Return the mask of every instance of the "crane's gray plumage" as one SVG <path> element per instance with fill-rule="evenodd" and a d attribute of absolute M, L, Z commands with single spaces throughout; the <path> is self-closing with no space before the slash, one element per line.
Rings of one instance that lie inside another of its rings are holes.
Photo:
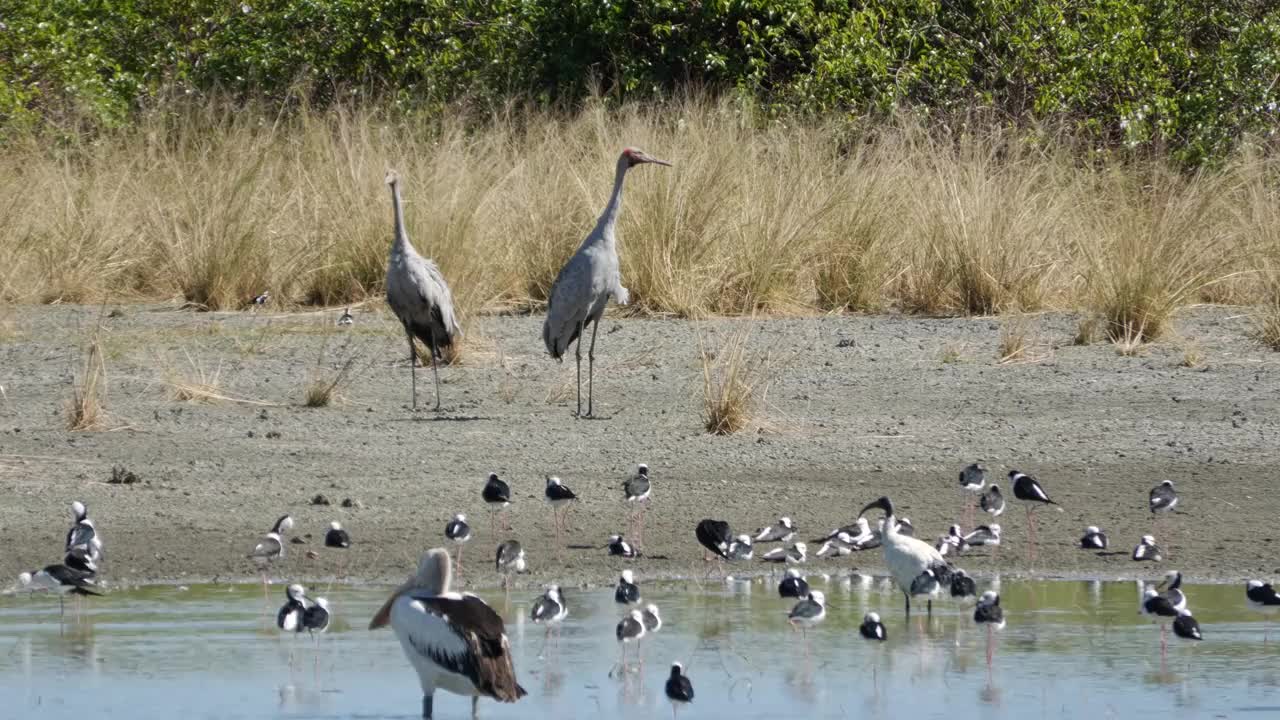
<path fill-rule="evenodd" d="M 575 353 L 578 375 L 577 414 L 582 417 L 581 398 L 581 355 L 580 338 L 589 323 L 593 328 L 588 354 L 589 367 L 587 417 L 592 416 L 592 387 L 595 337 L 599 321 L 611 296 L 618 304 L 625 305 L 629 300 L 629 292 L 621 283 L 615 232 L 616 222 L 620 212 L 623 183 L 628 170 L 637 164 L 650 163 L 669 166 L 668 162 L 657 159 L 636 148 L 627 148 L 619 155 L 611 198 L 594 228 L 559 273 L 550 293 L 543 333 L 544 345 L 553 359 L 560 360 L 571 344 L 578 340 Z"/>
<path fill-rule="evenodd" d="M 403 326 L 410 346 L 410 362 L 413 391 L 413 408 L 417 409 L 416 394 L 416 352 L 414 346 L 415 337 L 427 347 L 431 354 L 436 394 L 436 409 L 440 409 L 440 399 L 437 360 L 442 349 L 451 345 L 463 333 L 455 315 L 450 289 L 439 269 L 433 261 L 423 257 L 414 249 L 405 231 L 398 175 L 392 170 L 385 179 L 392 192 L 395 234 L 390 254 L 386 279 L 387 302 Z"/>

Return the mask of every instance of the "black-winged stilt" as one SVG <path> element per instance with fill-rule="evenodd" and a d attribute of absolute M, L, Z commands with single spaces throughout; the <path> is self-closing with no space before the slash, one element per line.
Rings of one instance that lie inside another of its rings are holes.
<path fill-rule="evenodd" d="M 1167 646 L 1166 627 L 1168 623 L 1178 616 L 1178 611 L 1168 598 L 1161 596 L 1153 587 L 1147 587 L 1144 592 L 1140 608 L 1141 613 L 1149 617 L 1160 626 L 1161 658 L 1163 663 L 1167 653 Z"/>
<path fill-rule="evenodd" d="M 1097 527 L 1092 525 L 1085 528 L 1084 534 L 1080 541 L 1080 548 L 1091 550 L 1106 550 L 1109 546 L 1108 536 Z"/>
<path fill-rule="evenodd" d="M 644 514 L 647 509 L 652 488 L 649 474 L 650 470 L 647 464 L 639 463 L 635 472 L 623 484 L 624 500 L 632 509 L 629 514 L 630 528 L 631 533 L 636 537 L 638 545 L 643 545 L 643 532 Z"/>
<path fill-rule="evenodd" d="M 968 544 L 958 525 L 954 524 L 950 526 L 947 534 L 939 537 L 935 543 L 935 548 L 944 556 L 951 554 L 959 555 L 964 551 L 968 549 Z"/>
<path fill-rule="evenodd" d="M 981 496 L 979 500 L 980 506 L 984 512 L 993 517 L 999 517 L 1004 511 L 1006 506 L 1004 498 L 997 484 L 991 484 Z"/>
<path fill-rule="evenodd" d="M 784 543 L 790 541 L 795 534 L 796 530 L 795 525 L 789 517 L 783 516 L 774 524 L 758 529 L 753 539 L 756 542 L 780 542 Z"/>
<path fill-rule="evenodd" d="M 349 307 L 344 309 L 344 310 L 337 321 L 337 326 L 350 326 L 354 324 L 354 318 Z"/>
<path fill-rule="evenodd" d="M 1182 579 L 1182 575 L 1180 571 L 1172 570 L 1165 573 L 1164 579 L 1155 587 L 1160 591 L 1161 596 L 1166 598 L 1173 606 L 1177 611 L 1187 607 L 1187 599 L 1181 589 Z"/>
<path fill-rule="evenodd" d="M 1199 641 L 1203 639 L 1199 624 L 1188 609 L 1181 607 L 1172 625 L 1174 634 L 1184 639 Z"/>
<path fill-rule="evenodd" d="M 627 648 L 628 644 L 637 644 L 647 634 L 642 613 L 639 609 L 633 609 L 619 621 L 615 629 L 615 635 L 621 651 L 620 666 L 620 673 L 624 674 L 629 670 L 626 662 Z"/>
<path fill-rule="evenodd" d="M 527 566 L 525 552 L 518 541 L 512 539 L 503 542 L 498 546 L 495 557 L 495 570 L 502 575 L 504 588 L 509 590 L 514 583 L 514 574 L 526 572 Z"/>
<path fill-rule="evenodd" d="M 991 672 L 994 653 L 993 631 L 1003 630 L 1006 622 L 998 593 L 986 590 L 980 598 L 975 608 L 973 617 L 976 624 L 986 627 L 987 639 L 986 659 L 989 677 Z"/>
<path fill-rule="evenodd" d="M 963 520 L 966 525 L 973 525 L 973 519 L 975 500 L 975 496 L 981 492 L 986 483 L 987 470 L 985 466 L 978 462 L 974 462 L 959 472 L 959 486 L 964 498 L 964 509 Z"/>
<path fill-rule="evenodd" d="M 617 584 L 615 588 L 615 602 L 624 605 L 635 605 L 641 603 L 641 596 L 640 589 L 637 582 L 635 581 L 633 571 L 629 569 L 625 569 L 621 573 Z"/>
<path fill-rule="evenodd" d="M 482 491 L 482 498 L 490 512 L 491 526 L 491 532 L 497 528 L 497 516 L 508 508 L 512 501 L 510 485 L 501 480 L 496 473 L 490 472 Z M 503 530 L 510 531 L 509 518 L 504 516 Z"/>
<path fill-rule="evenodd" d="M 444 531 L 445 537 L 457 546 L 457 560 L 458 572 L 461 577 L 463 570 L 462 558 L 463 546 L 472 539 L 472 531 L 466 519 L 466 515 L 462 513 L 456 513 L 446 525 Z"/>
<path fill-rule="evenodd" d="M 665 685 L 665 694 L 672 704 L 673 720 L 675 720 L 678 707 L 691 703 L 694 699 L 694 690 L 690 679 L 685 673 L 681 663 L 675 662 L 672 666 L 670 674 Z"/>
<path fill-rule="evenodd" d="M 810 592 L 809 584 L 801 575 L 798 569 L 792 568 L 788 568 L 778 586 L 779 597 L 788 598 L 802 599 L 808 596 Z"/>
<path fill-rule="evenodd" d="M 546 630 L 543 646 L 543 651 L 540 655 L 544 654 L 547 641 L 568 615 L 568 609 L 559 585 L 551 585 L 533 604 L 530 610 L 530 618 L 533 623 L 545 626 Z"/>
<path fill-rule="evenodd" d="M 557 551 L 561 548 L 561 534 L 568 531 L 568 512 L 572 503 L 577 500 L 577 496 L 571 489 L 564 485 L 560 478 L 556 476 L 547 476 L 544 494 L 547 502 L 552 508 Z"/>
<path fill-rule="evenodd" d="M 1280 612 L 1280 594 L 1271 585 L 1260 580 L 1253 579 L 1246 582 L 1246 596 L 1250 609 L 1270 615 Z M 1268 619 L 1264 633 L 1264 644 L 1269 641 L 1270 619 Z"/>
<path fill-rule="evenodd" d="M 267 572 L 270 564 L 284 557 L 285 553 L 284 535 L 293 528 L 293 520 L 290 515 L 286 514 L 279 517 L 270 530 L 255 545 L 247 557 L 252 560 L 262 573 L 264 596 L 264 613 L 269 602 L 269 598 L 267 589 L 268 579 Z"/>
<path fill-rule="evenodd" d="M 330 523 L 330 527 L 325 536 L 324 543 L 326 547 L 346 549 L 350 547 L 351 543 L 349 534 L 341 525 L 337 520 Z"/>
<path fill-rule="evenodd" d="M 1011 470 L 1009 474 L 1009 480 L 1012 484 L 1015 498 L 1026 503 L 1028 538 L 1028 562 L 1036 562 L 1036 548 L 1037 540 L 1033 508 L 1043 505 L 1058 505 L 1047 494 L 1041 485 L 1034 477 L 1016 470 Z"/>
<path fill-rule="evenodd" d="M 798 628 L 802 633 L 802 640 L 804 644 L 806 657 L 808 656 L 807 629 L 811 628 L 822 622 L 826 616 L 825 597 L 823 591 L 811 590 L 808 595 L 797 602 L 788 614 L 788 621 L 794 628 Z"/>
<path fill-rule="evenodd" d="M 730 544 L 727 552 L 728 560 L 733 561 L 751 560 L 753 556 L 753 544 L 749 535 L 742 534 L 737 536 Z"/>
<path fill-rule="evenodd" d="M 1163 553 L 1160 547 L 1156 545 L 1155 538 L 1151 535 L 1144 535 L 1139 543 L 1134 549 L 1131 557 L 1133 561 L 1140 561 L 1161 562 Z"/>
<path fill-rule="evenodd" d="M 610 536 L 606 546 L 609 556 L 624 557 L 622 558 L 633 559 L 640 556 L 640 552 L 632 545 L 620 534 L 615 534 Z"/>
<path fill-rule="evenodd" d="M 957 599 L 963 599 L 976 596 L 976 582 L 962 569 L 956 568 L 952 574 L 949 589 L 951 597 Z"/>
<path fill-rule="evenodd" d="M 94 579 L 92 572 L 74 569 L 65 565 L 50 565 L 33 573 L 23 572 L 18 577 L 19 589 L 28 592 L 50 591 L 58 594 L 60 606 L 60 618 L 65 615 L 64 596 L 69 593 L 81 596 L 101 596 L 100 588 Z"/>
<path fill-rule="evenodd" d="M 695 536 L 698 541 L 706 550 L 704 554 L 704 562 L 708 562 L 714 556 L 718 561 L 717 567 L 723 571 L 723 561 L 729 559 L 728 550 L 733 541 L 733 537 L 728 522 L 711 519 L 702 519 L 695 528 Z M 713 568 L 707 572 L 708 576 L 717 568 Z"/>

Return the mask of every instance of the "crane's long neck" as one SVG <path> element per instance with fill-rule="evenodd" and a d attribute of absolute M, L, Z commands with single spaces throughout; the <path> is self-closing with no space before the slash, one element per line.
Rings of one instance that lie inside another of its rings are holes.
<path fill-rule="evenodd" d="M 629 165 L 627 158 L 621 157 L 617 165 L 614 185 L 610 199 L 598 221 L 596 231 L 593 236 L 597 241 L 613 245 L 615 241 L 614 230 L 621 207 L 624 181 Z"/>
<path fill-rule="evenodd" d="M 391 186 L 394 216 L 394 232 L 393 251 L 404 253 L 410 252 L 412 248 L 407 237 L 404 225 L 401 196 L 398 182 L 392 182 Z"/>

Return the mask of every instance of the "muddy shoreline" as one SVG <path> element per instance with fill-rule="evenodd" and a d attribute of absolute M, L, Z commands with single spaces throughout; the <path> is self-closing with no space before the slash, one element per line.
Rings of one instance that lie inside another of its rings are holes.
<path fill-rule="evenodd" d="M 999 558 L 978 551 L 959 560 L 969 572 L 1110 579 L 1153 576 L 1175 567 L 1197 581 L 1233 581 L 1280 572 L 1271 544 L 1277 535 L 1277 357 L 1246 338 L 1247 320 L 1237 308 L 1196 308 L 1177 317 L 1178 338 L 1124 358 L 1109 344 L 1071 346 L 1075 316 L 1049 313 L 1025 319 L 1033 335 L 1032 362 L 996 363 L 1002 319 L 926 319 L 885 316 L 690 322 L 609 317 L 601 326 L 596 381 L 598 421 L 573 420 L 573 365 L 550 362 L 540 348 L 540 317 L 489 317 L 473 323 L 463 365 L 442 370 L 444 410 L 411 413 L 400 331 L 380 306 L 371 302 L 348 331 L 334 326 L 338 312 L 195 314 L 157 306 L 124 306 L 120 317 L 106 318 L 100 307 L 0 307 L 0 512 L 0 579 L 59 560 L 71 500 L 86 501 L 108 547 L 103 576 L 111 583 L 255 581 L 245 553 L 281 512 L 292 513 L 300 539 L 270 574 L 278 579 L 398 582 L 424 548 L 443 544 L 443 526 L 454 512 L 467 512 L 476 534 L 463 553 L 467 582 L 493 586 L 492 556 L 498 541 L 479 495 L 486 473 L 496 471 L 513 484 L 512 535 L 526 544 L 531 570 L 519 584 L 603 584 L 629 565 L 643 577 L 701 577 L 705 571 L 692 530 L 699 518 L 717 516 L 744 533 L 789 514 L 806 541 L 850 521 L 866 502 L 888 493 L 924 537 L 934 538 L 962 516 L 956 473 L 977 458 L 999 475 L 1014 467 L 1037 475 L 1065 512 L 1038 512 L 1039 560 L 1027 568 L 1024 511 L 1010 499 Z M 768 357 L 770 383 L 757 429 L 726 438 L 701 431 L 699 339 L 712 346 L 746 329 L 753 352 Z M 106 430 L 72 433 L 64 427 L 64 406 L 98 322 L 107 375 Z M 653 500 L 645 521 L 645 559 L 625 562 L 605 556 L 607 534 L 625 529 L 621 485 L 638 461 L 653 467 Z M 550 508 L 542 501 L 543 477 L 555 473 L 582 498 L 571 517 L 567 548 L 552 548 Z M 309 377 L 333 371 L 351 357 L 354 369 L 335 406 L 307 409 L 300 400 Z M 1153 521 L 1146 508 L 1147 490 L 1165 478 L 1175 482 L 1182 498 L 1178 514 Z M 882 570 L 878 552 L 807 563 L 811 574 Z M 173 399 L 174 386 L 202 377 L 233 401 L 185 402 Z M 1141 535 L 1150 531 L 1167 551 L 1165 562 L 1141 566 L 1127 557 Z M 1083 528 L 1091 523 L 1109 532 L 1114 556 L 1075 549 Z M 331 519 L 347 527 L 355 543 L 350 551 L 325 550 L 321 539 Z M 136 484 L 108 484 L 114 466 L 136 473 Z M 1191 343 L 1205 356 L 1202 368 L 1181 365 Z M 421 397 L 430 398 L 430 372 L 419 374 Z M 733 573 L 769 569 L 757 561 Z"/>

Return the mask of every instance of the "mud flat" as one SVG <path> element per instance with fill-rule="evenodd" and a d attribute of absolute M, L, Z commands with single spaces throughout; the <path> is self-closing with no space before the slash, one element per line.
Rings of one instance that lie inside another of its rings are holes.
<path fill-rule="evenodd" d="M 640 461 L 653 467 L 653 500 L 646 519 L 644 558 L 630 563 L 644 578 L 705 573 L 692 528 L 703 517 L 719 517 L 745 533 L 786 514 L 795 519 L 805 541 L 851 520 L 866 502 L 888 493 L 923 536 L 934 538 L 960 517 L 957 471 L 978 458 L 1000 475 L 1015 467 L 1038 476 L 1065 511 L 1039 511 L 1040 559 L 1030 568 L 1025 555 L 1025 515 L 1013 500 L 1001 520 L 1007 540 L 998 558 L 979 552 L 960 560 L 970 571 L 1129 577 L 1176 567 L 1194 578 L 1233 581 L 1278 570 L 1277 357 L 1246 338 L 1247 320 L 1239 309 L 1203 308 L 1182 313 L 1176 323 L 1180 337 L 1126 358 L 1110 344 L 1071 345 L 1077 318 L 1064 313 L 1022 318 L 1032 340 L 1027 361 L 997 364 L 1002 319 L 924 319 L 888 316 L 689 322 L 608 317 L 599 329 L 595 420 L 573 419 L 573 364 L 549 361 L 541 348 L 540 317 L 487 317 L 473 323 L 463 364 L 442 370 L 444 409 L 411 412 L 403 336 L 381 306 L 371 303 L 348 330 L 334 326 L 338 312 L 197 314 L 156 306 L 125 306 L 112 318 L 97 307 L 0 307 L 0 559 L 0 577 L 58 561 L 71 499 L 87 502 L 107 544 L 108 582 L 213 581 L 254 577 L 244 553 L 282 512 L 293 513 L 298 539 L 273 577 L 401 580 L 423 548 L 443 543 L 443 527 L 453 512 L 466 512 L 477 533 L 464 554 L 468 582 L 493 583 L 492 560 L 497 541 L 479 493 L 487 472 L 496 471 L 513 484 L 512 533 L 529 551 L 528 585 L 608 582 L 623 565 L 603 550 L 608 534 L 625 526 L 620 484 Z M 769 381 L 758 428 L 725 438 L 707 435 L 701 427 L 702 369 L 698 351 L 748 329 L 755 357 L 767 357 Z M 68 432 L 65 404 L 94 332 L 98 331 L 108 379 L 104 430 Z M 552 548 L 550 508 L 541 500 L 546 474 L 557 474 L 580 495 L 565 549 Z M 306 382 L 351 360 L 351 374 L 334 405 L 311 409 L 301 403 Z M 1145 507 L 1149 487 L 1173 479 L 1182 497 L 1178 513 L 1154 522 Z M 810 562 L 810 573 L 879 568 L 878 552 Z M 1149 531 L 1168 552 L 1159 567 L 1132 563 L 1127 553 Z M 1075 548 L 1088 523 L 1108 531 L 1117 554 L 1101 556 Z M 174 386 L 202 380 L 233 401 L 175 401 Z M 325 550 L 321 539 L 330 520 L 341 521 L 356 543 L 348 552 Z M 137 476 L 133 484 L 109 483 L 116 466 Z M 430 370 L 419 373 L 421 397 L 430 406 Z M 1184 367 L 1185 356 L 1203 354 L 1202 367 Z"/>

